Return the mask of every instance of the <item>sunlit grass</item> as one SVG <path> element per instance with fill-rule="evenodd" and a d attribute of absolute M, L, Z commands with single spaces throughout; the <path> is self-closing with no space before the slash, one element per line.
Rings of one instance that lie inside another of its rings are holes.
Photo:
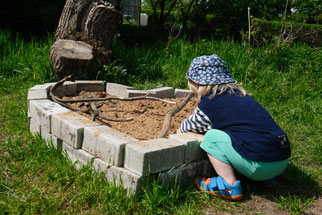
<path fill-rule="evenodd" d="M 33 39 L 26 41 L 6 30 L 0 30 L 0 154 L 0 213 L 19 214 L 46 214 L 51 213 L 74 214 L 189 214 L 220 213 L 236 213 L 257 214 L 259 213 L 246 202 L 253 197 L 266 198 L 273 195 L 272 202 L 280 205 L 281 209 L 295 214 L 304 211 L 321 193 L 322 173 L 320 168 L 322 161 L 321 128 L 321 48 L 313 49 L 305 45 L 294 45 L 278 48 L 271 46 L 253 49 L 248 54 L 248 49 L 233 41 L 200 40 L 193 43 L 184 38 L 177 39 L 169 47 L 166 41 L 157 40 L 151 43 L 138 43 L 126 44 L 121 41 L 122 37 L 115 41 L 113 48 L 113 63 L 102 68 L 96 78 L 127 84 L 142 89 L 146 89 L 163 86 L 169 86 L 179 88 L 187 88 L 185 74 L 192 59 L 200 55 L 215 53 L 227 62 L 234 77 L 240 83 L 268 110 L 289 136 L 292 146 L 292 156 L 288 169 L 278 180 L 277 192 L 272 194 L 263 194 L 244 181 L 244 191 L 246 195 L 244 202 L 231 202 L 211 197 L 196 190 L 193 185 L 186 187 L 173 186 L 167 187 L 159 185 L 156 178 L 145 185 L 141 197 L 128 197 L 123 189 L 107 182 L 104 177 L 93 172 L 90 164 L 78 170 L 58 151 L 53 148 L 48 148 L 40 138 L 31 136 L 28 129 L 27 116 L 27 89 L 37 84 L 52 81 L 52 71 L 49 58 L 49 49 L 53 42 L 52 36 L 39 40 Z"/>

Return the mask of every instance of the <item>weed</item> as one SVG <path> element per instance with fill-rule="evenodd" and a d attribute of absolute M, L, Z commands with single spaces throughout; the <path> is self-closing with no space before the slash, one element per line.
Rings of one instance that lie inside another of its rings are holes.
<path fill-rule="evenodd" d="M 280 196 L 280 198 L 273 197 L 277 203 L 278 202 L 281 206 L 282 208 L 287 209 L 290 213 L 295 215 L 302 214 L 305 209 L 310 205 L 315 198 L 315 196 L 311 198 L 307 199 L 302 199 L 295 197 L 297 196 L 291 196 L 290 193 L 288 197 Z"/>

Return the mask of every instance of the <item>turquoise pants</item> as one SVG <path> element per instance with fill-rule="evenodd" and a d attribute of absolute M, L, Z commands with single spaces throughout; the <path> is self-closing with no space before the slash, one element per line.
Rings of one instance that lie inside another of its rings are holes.
<path fill-rule="evenodd" d="M 232 143 L 230 138 L 228 134 L 220 130 L 214 129 L 208 131 L 204 137 L 200 147 L 209 154 L 215 158 L 225 163 L 232 165 L 236 171 L 245 176 L 251 179 L 256 181 L 260 181 L 270 179 L 275 177 L 281 174 L 285 169 L 288 163 L 288 159 L 280 161 L 270 162 L 258 162 L 247 159 L 242 156 L 232 147 Z"/>

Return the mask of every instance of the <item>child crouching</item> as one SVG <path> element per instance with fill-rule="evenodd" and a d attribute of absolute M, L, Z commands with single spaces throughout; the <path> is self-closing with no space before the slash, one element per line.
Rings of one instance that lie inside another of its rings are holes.
<path fill-rule="evenodd" d="M 200 146 L 203 150 L 207 152 L 209 159 L 218 176 L 211 178 L 197 178 L 195 182 L 199 189 L 215 196 L 233 200 L 240 200 L 242 197 L 242 189 L 240 181 L 236 178 L 234 170 L 252 180 L 260 182 L 269 186 L 274 186 L 275 182 L 274 178 L 282 173 L 286 167 L 291 154 L 289 141 L 285 133 L 273 119 L 266 109 L 250 96 L 246 92 L 242 87 L 238 85 L 232 77 L 225 62 L 215 55 L 197 57 L 193 60 L 187 73 L 188 85 L 191 91 L 198 96 L 200 102 L 194 113 L 188 118 L 182 122 L 178 132 L 194 132 L 203 134 L 206 133 Z"/>

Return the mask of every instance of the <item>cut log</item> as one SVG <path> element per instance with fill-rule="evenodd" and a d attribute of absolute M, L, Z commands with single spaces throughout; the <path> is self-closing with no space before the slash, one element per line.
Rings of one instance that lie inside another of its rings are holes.
<path fill-rule="evenodd" d="M 94 71 L 95 67 L 95 59 L 93 55 L 93 47 L 87 43 L 80 41 L 68 40 L 58 39 L 51 48 L 50 53 L 50 57 L 54 71 L 54 76 L 60 79 L 67 76 L 67 75 L 74 74 L 74 78 L 79 79 L 85 78 L 80 75 L 85 75 L 90 76 L 90 73 Z"/>

